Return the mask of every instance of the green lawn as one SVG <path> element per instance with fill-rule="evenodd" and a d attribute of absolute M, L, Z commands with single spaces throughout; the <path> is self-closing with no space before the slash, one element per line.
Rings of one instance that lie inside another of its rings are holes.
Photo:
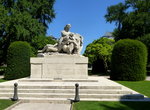
<path fill-rule="evenodd" d="M 88 101 L 86 102 L 82 101 L 84 102 L 75 103 L 73 107 L 73 110 L 150 110 L 150 102 L 104 102 L 102 101 L 98 102 L 94 101 L 96 102 L 90 101 L 92 102 Z M 138 82 L 131 81 L 133 82 L 129 81 L 115 81 L 134 90 L 149 97 L 150 97 L 150 81 L 136 81 Z"/>
<path fill-rule="evenodd" d="M 150 110 L 150 102 L 107 102 L 99 101 L 101 102 L 86 101 L 88 102 L 84 101 L 83 102 L 79 102 L 74 104 L 73 109 L 74 110 Z"/>
<path fill-rule="evenodd" d="M 149 97 L 150 99 L 150 81 L 135 81 L 137 82 L 133 81 L 132 82 L 130 81 L 115 81 L 123 85 L 136 91 Z"/>
<path fill-rule="evenodd" d="M 4 82 L 8 80 L 0 79 L 0 82 Z"/>
<path fill-rule="evenodd" d="M 3 110 L 8 107 L 15 103 L 14 101 L 8 100 L 0 100 L 0 110 Z"/>
<path fill-rule="evenodd" d="M 4 100 L 0 99 L 0 110 L 3 110 L 8 107 L 15 103 L 14 101 L 8 100 Z M 8 80 L 0 79 L 0 82 L 4 82 Z"/>

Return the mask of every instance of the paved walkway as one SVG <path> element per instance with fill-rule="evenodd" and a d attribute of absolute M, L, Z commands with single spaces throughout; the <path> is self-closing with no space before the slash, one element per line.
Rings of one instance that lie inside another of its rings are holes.
<path fill-rule="evenodd" d="M 11 109 L 6 109 L 9 110 L 70 110 L 71 105 L 69 104 L 56 104 L 42 103 L 22 103 L 20 104 L 15 107 Z"/>
<path fill-rule="evenodd" d="M 146 80 L 150 81 L 150 77 L 149 75 L 146 79 Z"/>
<path fill-rule="evenodd" d="M 0 79 L 3 78 L 5 77 L 2 75 L 0 75 Z"/>

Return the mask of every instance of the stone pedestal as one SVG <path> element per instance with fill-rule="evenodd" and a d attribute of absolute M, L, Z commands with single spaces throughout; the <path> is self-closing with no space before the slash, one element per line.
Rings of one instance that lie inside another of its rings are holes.
<path fill-rule="evenodd" d="M 87 79 L 88 75 L 88 58 L 80 55 L 51 55 L 44 57 L 40 57 L 32 58 L 30 59 L 31 67 L 31 74 L 30 78 L 35 78 L 52 79 Z"/>

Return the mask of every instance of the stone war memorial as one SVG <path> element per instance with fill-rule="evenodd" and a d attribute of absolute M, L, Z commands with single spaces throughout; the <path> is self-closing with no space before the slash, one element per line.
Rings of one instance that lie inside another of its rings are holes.
<path fill-rule="evenodd" d="M 64 27 L 64 29 L 65 30 L 61 31 L 61 36 L 57 43 L 53 45 L 49 44 L 46 45 L 43 49 L 39 51 L 38 57 L 34 58 L 31 58 L 31 74 L 30 78 L 34 78 L 53 79 L 87 79 L 88 75 L 87 71 L 88 63 L 88 58 L 81 55 L 80 54 L 81 51 L 83 46 L 83 37 L 79 34 L 71 32 L 68 30 L 72 27 L 70 26 L 72 25 L 68 24 Z"/>
<path fill-rule="evenodd" d="M 31 73 L 30 77 L 27 77 L 2 83 L 0 83 L 0 99 L 12 99 L 13 101 L 20 100 L 14 106 L 13 104 L 11 108 L 6 110 L 21 110 L 17 108 L 20 108 L 23 110 L 33 110 L 39 108 L 38 110 L 48 110 L 46 109 L 55 110 L 71 110 L 73 103 L 81 101 L 132 101 L 136 100 L 137 101 L 146 100 L 144 95 L 142 95 L 139 93 L 121 85 L 102 76 L 88 76 L 88 58 L 80 55 L 83 45 L 83 37 L 79 34 L 73 33 L 69 31 L 71 25 L 67 24 L 62 32 L 61 31 L 61 36 L 57 43 L 53 45 L 48 44 L 44 46 L 42 50 L 39 50 L 38 57 L 33 57 L 30 59 L 31 67 Z M 49 106 L 60 107 L 56 109 Z M 37 108 L 31 108 L 35 106 Z M 41 104 L 45 106 L 41 106 Z"/>

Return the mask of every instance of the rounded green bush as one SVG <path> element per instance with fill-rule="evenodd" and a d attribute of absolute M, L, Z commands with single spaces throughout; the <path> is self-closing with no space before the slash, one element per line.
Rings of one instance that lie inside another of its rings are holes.
<path fill-rule="evenodd" d="M 30 75 L 30 50 L 31 52 L 30 48 L 31 49 L 29 44 L 27 42 L 19 41 L 15 41 L 17 42 L 13 42 L 9 47 L 8 50 L 7 63 L 7 67 L 4 77 L 6 79 L 10 79 L 8 80 L 13 79 L 22 78 Z"/>
<path fill-rule="evenodd" d="M 147 49 L 145 45 L 141 42 L 136 40 L 126 39 L 125 39 L 117 42 L 114 47 L 112 54 L 111 63 L 111 71 L 110 78 L 114 80 L 119 80 L 132 81 L 136 81 L 145 80 L 146 74 L 147 55 Z"/>

